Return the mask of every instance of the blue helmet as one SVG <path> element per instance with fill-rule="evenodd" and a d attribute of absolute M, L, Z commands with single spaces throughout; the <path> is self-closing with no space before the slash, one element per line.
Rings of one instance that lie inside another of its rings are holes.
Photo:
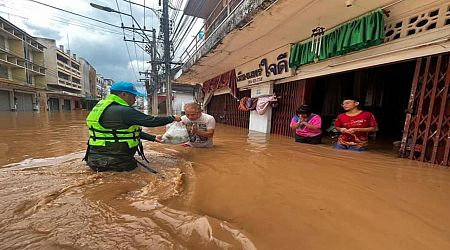
<path fill-rule="evenodd" d="M 117 83 L 113 83 L 110 89 L 111 91 L 126 92 L 132 94 L 136 96 L 144 97 L 147 95 L 137 91 L 133 83 L 129 82 L 115 82 Z"/>

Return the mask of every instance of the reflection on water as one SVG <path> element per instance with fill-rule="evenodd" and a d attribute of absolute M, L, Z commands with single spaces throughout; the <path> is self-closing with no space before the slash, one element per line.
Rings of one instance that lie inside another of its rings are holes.
<path fill-rule="evenodd" d="M 388 149 L 365 152 L 351 152 L 335 150 L 328 145 L 306 145 L 294 143 L 292 138 L 249 132 L 243 129 L 220 125 L 216 129 L 214 149 L 186 148 L 176 145 L 145 143 L 151 166 L 161 172 L 165 178 L 153 175 L 141 168 L 128 173 L 96 173 L 89 170 L 81 160 L 84 153 L 87 132 L 84 126 L 85 112 L 63 113 L 6 113 L 0 115 L 1 133 L 0 184 L 0 194 L 3 200 L 0 206 L 0 247 L 8 249 L 86 249 L 136 248 L 142 249 L 450 249 L 450 195 L 450 171 L 445 168 L 397 158 Z M 154 128 L 150 132 L 163 133 L 162 128 Z"/>

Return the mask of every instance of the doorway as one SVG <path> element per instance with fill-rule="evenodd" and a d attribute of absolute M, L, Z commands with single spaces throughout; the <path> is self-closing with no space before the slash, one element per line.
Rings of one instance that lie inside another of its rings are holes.
<path fill-rule="evenodd" d="M 320 77 L 316 78 L 312 93 L 311 103 L 312 111 L 322 116 L 322 129 L 324 132 L 333 125 L 333 121 L 339 113 L 345 112 L 340 105 L 344 97 L 353 96 L 359 98 L 360 105 L 360 109 L 371 112 L 375 115 L 378 124 L 379 130 L 376 134 L 372 134 L 371 137 L 376 139 L 377 143 L 371 143 L 377 148 L 385 148 L 392 149 L 393 146 L 400 146 L 405 120 L 405 112 L 408 102 L 415 69 L 415 61 L 409 61 L 398 63 L 385 65 Z"/>

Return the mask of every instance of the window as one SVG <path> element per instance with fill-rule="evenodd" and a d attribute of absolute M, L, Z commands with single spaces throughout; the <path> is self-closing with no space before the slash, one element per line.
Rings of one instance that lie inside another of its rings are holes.
<path fill-rule="evenodd" d="M 33 84 L 33 78 L 31 73 L 27 70 L 26 73 L 26 77 L 28 85 L 29 84 Z"/>
<path fill-rule="evenodd" d="M 61 55 L 59 54 L 57 54 L 57 60 L 66 64 L 68 64 L 68 60 Z"/>
<path fill-rule="evenodd" d="M 0 78 L 9 79 L 8 72 L 8 68 L 3 65 L 0 65 Z"/>
<path fill-rule="evenodd" d="M 0 37 L 0 48 L 5 50 L 6 48 L 6 44 L 5 37 L 1 36 Z"/>
<path fill-rule="evenodd" d="M 72 63 L 72 67 L 78 70 L 80 70 L 80 69 L 79 65 L 78 65 L 74 63 Z"/>

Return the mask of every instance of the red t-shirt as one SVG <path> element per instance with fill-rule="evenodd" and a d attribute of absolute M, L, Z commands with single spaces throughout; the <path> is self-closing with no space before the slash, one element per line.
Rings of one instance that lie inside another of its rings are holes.
<path fill-rule="evenodd" d="M 335 123 L 335 127 L 346 128 L 346 129 L 353 128 L 361 128 L 376 127 L 378 126 L 374 116 L 371 112 L 363 111 L 361 113 L 355 116 L 350 116 L 345 113 L 338 115 Z M 355 132 L 354 134 L 342 133 L 338 138 L 338 143 L 349 146 L 357 146 L 362 147 L 368 145 L 368 132 Z"/>

